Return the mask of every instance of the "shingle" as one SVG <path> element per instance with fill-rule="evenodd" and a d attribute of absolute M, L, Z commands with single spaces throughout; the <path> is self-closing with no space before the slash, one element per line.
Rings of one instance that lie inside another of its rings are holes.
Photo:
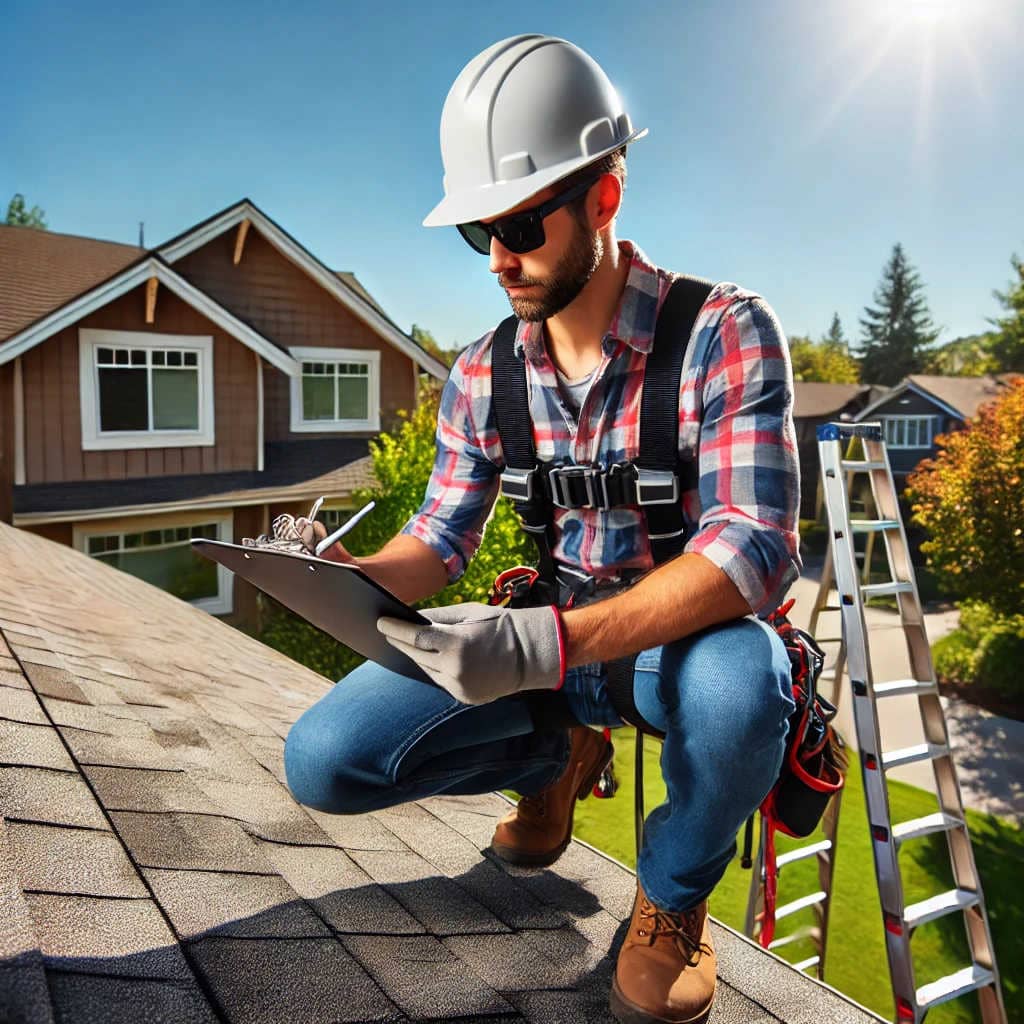
<path fill-rule="evenodd" d="M 391 895 L 378 885 L 340 849 L 263 843 L 260 849 L 296 893 L 310 902 L 317 914 L 336 932 L 385 934 L 390 933 L 422 933 L 425 929 Z"/>
<path fill-rule="evenodd" d="M 205 997 L 195 983 L 170 982 L 100 976 L 52 971 L 48 977 L 57 1024 L 139 1024 L 142 1020 L 149 1024 L 217 1024 L 218 1020 Z"/>
<path fill-rule="evenodd" d="M 41 651 L 33 651 L 30 656 L 22 656 L 23 669 L 33 688 L 39 694 L 63 700 L 85 704 L 91 703 L 78 686 L 70 672 L 65 668 L 59 655 Z"/>
<path fill-rule="evenodd" d="M 526 889 L 488 860 L 482 858 L 476 846 L 463 836 L 446 826 L 417 803 L 408 803 L 373 814 L 412 848 L 456 882 L 463 889 L 512 928 L 558 928 L 566 923 L 566 917 L 555 909 L 540 902 Z"/>
<path fill-rule="evenodd" d="M 36 953 L 31 956 L 25 955 L 0 962 L 0 1020 L 7 1024 L 54 1024 L 49 991 L 40 956 Z"/>
<path fill-rule="evenodd" d="M 582 992 L 554 991 L 513 992 L 506 995 L 506 999 L 520 1010 L 526 1020 L 532 1024 L 579 1024 L 584 1021 L 588 1024 L 617 1024 L 609 1008 L 609 988 L 593 986 Z M 708 1023 L 713 1024 L 713 1016 Z"/>
<path fill-rule="evenodd" d="M 16 958 L 20 958 L 20 971 L 30 970 L 33 964 L 39 966 L 37 954 L 38 943 L 32 919 L 24 899 L 16 855 L 10 836 L 10 825 L 0 817 L 0 962 L 12 962 Z"/>
<path fill-rule="evenodd" d="M 143 723 L 130 718 L 116 717 L 105 708 L 96 706 L 90 703 L 80 703 L 44 696 L 43 701 L 50 716 L 57 725 L 118 736 L 122 738 L 145 738 L 150 736 L 150 729 Z"/>
<path fill-rule="evenodd" d="M 341 847 L 349 851 L 363 850 L 368 851 L 407 850 L 405 844 L 370 814 L 347 815 L 329 814 L 306 806 L 303 811 L 332 839 Z"/>
<path fill-rule="evenodd" d="M 448 878 L 438 875 L 434 867 L 414 853 L 350 851 L 350 855 L 373 879 L 386 887 L 390 893 L 433 933 L 439 935 L 466 933 L 507 932 L 508 927 Z"/>
<path fill-rule="evenodd" d="M 79 826 L 109 830 L 109 825 L 88 787 L 79 775 L 36 768 L 7 767 L 0 769 L 0 815 L 10 818 L 27 819 L 61 825 Z"/>
<path fill-rule="evenodd" d="M 117 838 L 113 834 L 92 830 L 10 822 L 6 826 L 23 888 L 53 892 L 122 897 L 144 896 L 149 895 Z"/>
<path fill-rule="evenodd" d="M 0 720 L 0 764 L 8 764 L 75 771 L 75 766 L 56 731 L 50 726 L 29 725 Z"/>
<path fill-rule="evenodd" d="M 482 851 L 490 846 L 497 820 L 509 810 L 510 805 L 495 794 L 433 797 L 418 801 L 426 810 L 435 815 L 448 826 L 466 837 Z"/>
<path fill-rule="evenodd" d="M 86 766 L 82 769 L 92 784 L 102 805 L 109 810 L 146 811 L 172 811 L 215 814 L 219 808 L 189 781 L 185 773 L 139 769 Z"/>
<path fill-rule="evenodd" d="M 319 937 L 329 935 L 329 929 L 278 875 L 269 876 L 193 871 L 146 870 L 145 874 L 157 899 L 170 918 L 180 936 L 191 938 L 213 933 L 240 938 L 276 937 L 281 938 Z"/>
<path fill-rule="evenodd" d="M 174 813 L 155 814 L 115 811 L 110 814 L 115 827 L 139 864 L 147 867 L 248 872 L 269 872 L 273 869 L 262 856 L 255 843 L 236 822 L 217 817 Z"/>
<path fill-rule="evenodd" d="M 13 660 L 0 660 L 0 685 L 26 690 L 30 689 L 30 685 L 18 666 Z"/>
<path fill-rule="evenodd" d="M 48 725 L 50 724 L 35 694 L 28 690 L 9 687 L 0 685 L 0 718 L 30 724 Z"/>
<path fill-rule="evenodd" d="M 34 922 L 42 951 L 48 967 L 75 971 L 168 979 L 190 980 L 192 975 L 179 946 L 155 903 L 148 899 L 114 899 L 78 896 L 27 894 L 26 901 Z"/>
<path fill-rule="evenodd" d="M 513 1012 L 513 1007 L 483 982 L 435 938 L 430 936 L 386 937 L 373 935 L 344 937 L 344 944 L 393 1001 L 414 1019 L 446 1020 L 474 1013 Z"/>
<path fill-rule="evenodd" d="M 490 986 L 500 992 L 535 990 L 547 988 L 564 988 L 572 986 L 579 980 L 579 970 L 571 964 L 554 962 L 518 933 L 509 934 L 455 935 L 445 937 L 442 941 Z"/>
<path fill-rule="evenodd" d="M 204 974 L 230 1024 L 339 1024 L 343 1022 L 398 1021 L 404 1018 L 346 951 L 336 939 L 261 941 L 208 938 L 191 944 L 190 949 L 200 971 Z"/>
<path fill-rule="evenodd" d="M 779 1024 L 779 1018 L 735 989 L 719 980 L 711 1015 L 708 1024 Z M 832 1024 L 832 1016 L 826 1016 L 819 1019 Z"/>
<path fill-rule="evenodd" d="M 20 648 L 49 650 L 49 643 L 36 631 L 30 632 L 24 628 L 20 629 L 5 628 L 4 635 L 9 647 L 13 649 Z"/>
<path fill-rule="evenodd" d="M 172 770 L 178 767 L 156 743 L 144 738 L 125 738 L 62 726 L 61 732 L 79 763 L 113 766 Z"/>

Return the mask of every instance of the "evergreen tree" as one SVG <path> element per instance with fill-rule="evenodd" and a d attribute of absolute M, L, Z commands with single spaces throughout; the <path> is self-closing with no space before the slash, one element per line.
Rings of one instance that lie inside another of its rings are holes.
<path fill-rule="evenodd" d="M 997 291 L 993 293 L 1007 310 L 1009 315 L 989 321 L 999 329 L 990 346 L 992 355 L 1002 371 L 1024 372 L 1024 263 L 1014 254 L 1010 260 L 1018 279 L 1012 282 L 1005 293 Z"/>
<path fill-rule="evenodd" d="M 848 344 L 843 332 L 838 312 L 834 313 L 831 325 L 827 334 L 823 337 L 822 342 L 827 346 L 848 355 Z"/>
<path fill-rule="evenodd" d="M 906 376 L 921 371 L 927 358 L 925 350 L 937 339 L 938 331 L 931 321 L 920 277 L 908 262 L 901 245 L 897 243 L 883 271 L 882 280 L 873 297 L 877 308 L 865 307 L 865 317 L 860 320 L 864 333 L 860 349 L 861 379 L 870 384 L 894 385 Z"/>
<path fill-rule="evenodd" d="M 21 193 L 16 193 L 9 202 L 5 223 L 8 225 L 32 227 L 44 230 L 48 227 L 44 218 L 44 211 L 37 206 L 33 206 L 30 210 L 26 209 L 24 197 Z"/>

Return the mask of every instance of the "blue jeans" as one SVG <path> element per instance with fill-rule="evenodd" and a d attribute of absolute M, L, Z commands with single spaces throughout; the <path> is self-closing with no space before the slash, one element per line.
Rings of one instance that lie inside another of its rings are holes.
<path fill-rule="evenodd" d="M 666 736 L 660 757 L 667 799 L 648 815 L 636 872 L 649 898 L 662 909 L 680 911 L 696 905 L 712 891 L 735 852 L 735 834 L 773 785 L 781 764 L 788 718 L 793 709 L 788 656 L 775 632 L 753 617 L 733 621 L 638 655 L 633 693 L 639 712 Z M 526 700 L 519 694 L 477 706 L 462 705 L 443 690 L 400 675 L 368 661 L 339 682 L 295 723 L 285 745 L 285 767 L 291 792 L 299 802 L 332 813 L 355 814 L 439 794 L 477 794 L 505 788 L 531 795 L 558 779 L 568 761 L 566 730 L 538 730 Z M 573 714 L 581 723 L 615 727 L 624 725 L 607 698 L 603 667 L 596 665 L 570 669 L 563 689 Z"/>

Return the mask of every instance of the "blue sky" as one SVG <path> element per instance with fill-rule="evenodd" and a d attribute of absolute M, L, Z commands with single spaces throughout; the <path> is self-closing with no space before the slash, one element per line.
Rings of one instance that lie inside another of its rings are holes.
<path fill-rule="evenodd" d="M 752 287 L 768 298 L 789 334 L 823 334 L 835 309 L 852 339 L 894 243 L 900 241 L 920 275 L 943 339 L 983 330 L 1000 309 L 991 292 L 1010 282 L 1010 253 L 1024 254 L 1024 138 L 1018 42 L 1024 33 L 1024 5 L 1017 0 L 785 0 L 770 2 L 534 3 L 393 2 L 102 4 L 15 0 L 4 7 L 4 130 L 0 136 L 0 202 L 18 190 L 45 209 L 50 229 L 133 243 L 144 220 L 147 245 L 157 244 L 247 195 L 331 267 L 355 271 L 399 324 L 427 326 L 443 345 L 465 344 L 508 313 L 506 301 L 485 266 L 451 229 L 424 229 L 421 220 L 442 194 L 437 125 L 446 92 L 462 66 L 486 45 L 511 34 L 536 31 L 567 37 L 595 56 L 621 90 L 634 121 L 651 132 L 629 152 L 630 182 L 618 230 L 665 267 Z"/>

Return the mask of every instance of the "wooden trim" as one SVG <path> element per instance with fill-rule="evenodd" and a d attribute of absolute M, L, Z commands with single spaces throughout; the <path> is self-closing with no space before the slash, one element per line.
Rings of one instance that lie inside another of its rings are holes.
<path fill-rule="evenodd" d="M 145 322 L 152 325 L 155 321 L 155 310 L 159 280 L 155 276 L 149 278 L 146 284 L 145 311 Z"/>
<path fill-rule="evenodd" d="M 13 402 L 14 434 L 14 485 L 24 485 L 26 481 L 25 420 L 24 387 L 22 369 L 22 361 L 20 357 L 14 359 Z"/>
<path fill-rule="evenodd" d="M 257 471 L 264 472 L 264 384 L 262 360 L 258 353 L 254 353 L 256 363 L 257 381 Z"/>
<path fill-rule="evenodd" d="M 247 235 L 251 222 L 249 218 L 244 218 L 239 225 L 235 244 L 233 260 L 234 265 L 238 265 L 241 260 Z"/>

